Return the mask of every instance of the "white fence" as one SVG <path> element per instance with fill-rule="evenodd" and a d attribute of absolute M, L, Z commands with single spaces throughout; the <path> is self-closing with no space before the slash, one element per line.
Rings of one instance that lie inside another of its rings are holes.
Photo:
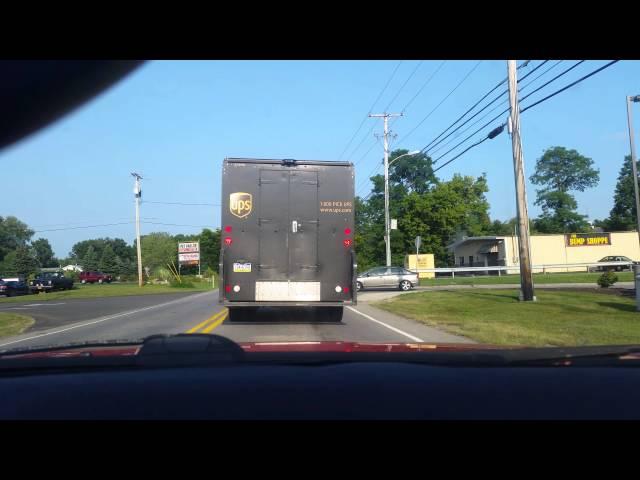
<path fill-rule="evenodd" d="M 418 269 L 413 271 L 420 273 L 450 273 L 453 278 L 456 273 L 465 273 L 484 272 L 497 271 L 499 276 L 502 272 L 507 273 L 519 273 L 519 265 L 513 265 L 511 266 L 496 266 L 464 267 L 440 268 Z M 634 262 L 598 262 L 594 263 L 555 264 L 532 265 L 532 270 L 541 270 L 545 272 L 561 269 L 585 268 L 586 272 L 592 271 L 596 268 L 603 267 L 632 266 Z"/>

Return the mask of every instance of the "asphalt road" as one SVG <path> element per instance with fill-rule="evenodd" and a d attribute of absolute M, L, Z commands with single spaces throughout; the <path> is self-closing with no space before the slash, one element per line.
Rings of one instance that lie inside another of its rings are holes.
<path fill-rule="evenodd" d="M 0 305 L 0 311 L 28 314 L 37 320 L 35 325 L 26 332 L 17 336 L 0 338 L 0 350 L 57 345 L 89 341 L 124 340 L 136 340 L 155 334 L 200 333 L 215 333 L 239 342 L 320 341 L 329 340 L 371 342 L 405 342 L 472 343 L 469 339 L 449 334 L 371 307 L 368 302 L 395 295 L 398 292 L 363 292 L 359 294 L 357 307 L 346 307 L 342 323 L 321 323 L 311 317 L 306 309 L 284 312 L 278 309 L 261 309 L 255 320 L 247 323 L 229 323 L 227 310 L 217 303 L 217 291 L 200 293 L 101 298 Z"/>

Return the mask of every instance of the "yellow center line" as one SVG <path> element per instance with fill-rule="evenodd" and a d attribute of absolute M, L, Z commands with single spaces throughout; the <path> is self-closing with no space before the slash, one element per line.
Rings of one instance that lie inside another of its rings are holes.
<path fill-rule="evenodd" d="M 208 323 L 213 321 L 213 322 L 221 316 L 223 316 L 227 313 L 227 309 L 225 308 L 218 312 L 217 312 L 213 315 L 194 327 L 187 331 L 186 333 L 195 333 L 202 328 L 204 328 Z"/>
<path fill-rule="evenodd" d="M 209 333 L 219 326 L 227 318 L 228 310 L 224 309 L 223 315 L 216 320 L 202 331 L 202 333 Z"/>

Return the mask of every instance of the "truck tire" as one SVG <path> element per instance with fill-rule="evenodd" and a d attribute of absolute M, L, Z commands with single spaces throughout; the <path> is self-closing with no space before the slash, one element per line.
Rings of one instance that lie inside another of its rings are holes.
<path fill-rule="evenodd" d="M 86 284 L 88 282 L 84 279 L 82 280 L 81 281 L 82 284 Z"/>
<path fill-rule="evenodd" d="M 104 283 L 103 282 L 103 279 L 99 279 L 98 282 L 100 284 Z"/>

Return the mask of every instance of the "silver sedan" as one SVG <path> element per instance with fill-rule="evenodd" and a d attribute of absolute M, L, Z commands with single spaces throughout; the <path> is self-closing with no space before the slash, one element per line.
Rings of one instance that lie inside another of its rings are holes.
<path fill-rule="evenodd" d="M 418 274 L 400 267 L 377 267 L 358 275 L 357 280 L 357 287 L 358 291 L 369 288 L 398 288 L 404 291 L 409 291 L 415 286 L 419 285 L 419 281 Z"/>

